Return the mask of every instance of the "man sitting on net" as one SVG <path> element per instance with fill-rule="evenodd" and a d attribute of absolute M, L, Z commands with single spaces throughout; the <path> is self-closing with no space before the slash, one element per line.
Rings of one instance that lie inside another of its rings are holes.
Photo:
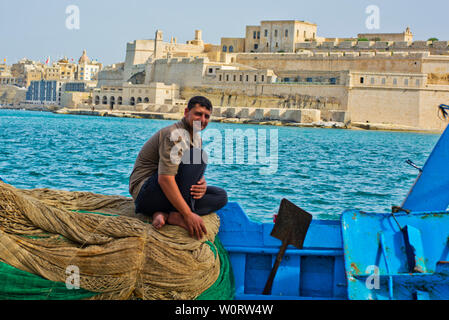
<path fill-rule="evenodd" d="M 191 236 L 195 236 L 199 239 L 207 232 L 201 216 L 209 214 L 218 210 L 225 206 L 227 202 L 227 192 L 220 188 L 207 185 L 204 175 L 207 164 L 207 155 L 202 149 L 202 141 L 197 132 L 205 129 L 208 124 L 212 111 L 212 104 L 206 97 L 198 96 L 190 99 L 182 120 L 155 133 L 144 145 L 138 155 L 130 177 L 129 190 L 135 201 L 136 212 L 152 216 L 154 227 L 159 229 L 167 223 L 180 226 L 188 230 Z"/>

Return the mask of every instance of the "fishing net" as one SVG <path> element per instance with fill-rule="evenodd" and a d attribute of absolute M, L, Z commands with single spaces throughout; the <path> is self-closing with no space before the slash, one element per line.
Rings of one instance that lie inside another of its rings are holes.
<path fill-rule="evenodd" d="M 0 262 L 0 298 L 27 297 L 61 299 L 206 299 L 232 299 L 234 291 L 232 273 L 227 254 L 218 239 L 219 219 L 216 213 L 202 217 L 208 233 L 201 240 L 193 239 L 184 228 L 168 225 L 158 230 L 153 227 L 145 216 L 135 217 L 133 199 L 124 197 L 99 195 L 87 192 L 74 192 L 45 189 L 21 190 L 0 181 Z M 75 278 L 79 280 L 79 290 L 69 290 L 66 285 L 67 281 Z M 74 270 L 79 273 L 79 277 L 73 277 Z"/>

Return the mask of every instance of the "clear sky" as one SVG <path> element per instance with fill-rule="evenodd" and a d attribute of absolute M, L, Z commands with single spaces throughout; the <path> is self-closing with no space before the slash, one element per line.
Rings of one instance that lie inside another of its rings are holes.
<path fill-rule="evenodd" d="M 120 0 L 0 0 L 0 63 L 5 57 L 9 65 L 24 57 L 44 62 L 49 55 L 53 61 L 64 56 L 78 60 L 84 48 L 90 58 L 95 58 L 106 64 L 124 61 L 127 42 L 137 39 L 154 39 L 155 29 L 161 29 L 164 34 L 164 40 L 169 40 L 171 36 L 177 37 L 179 44 L 194 38 L 194 29 L 203 30 L 203 40 L 207 43 L 220 44 L 220 37 L 244 37 L 246 25 L 258 25 L 261 20 L 304 20 L 318 24 L 318 36 L 329 37 L 356 37 L 358 33 L 377 32 L 403 32 L 408 25 L 414 35 L 414 40 L 426 40 L 434 36 L 442 40 L 449 40 L 449 30 L 447 17 L 449 13 L 449 0 L 443 0 L 287 0 L 228 0 L 224 1 L 204 0 Z M 379 7 L 380 26 L 379 30 L 367 30 L 365 23 L 368 15 L 365 11 L 371 4 Z M 67 29 L 66 24 L 67 17 L 66 8 L 70 5 L 76 5 L 79 9 L 79 29 Z"/>

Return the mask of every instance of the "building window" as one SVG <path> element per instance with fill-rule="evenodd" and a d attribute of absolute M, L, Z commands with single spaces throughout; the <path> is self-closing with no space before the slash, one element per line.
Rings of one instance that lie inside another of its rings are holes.
<path fill-rule="evenodd" d="M 386 83 L 386 78 L 382 78 L 382 84 L 385 85 Z"/>
<path fill-rule="evenodd" d="M 254 44 L 254 49 L 257 50 L 258 48 L 258 44 Z"/>
<path fill-rule="evenodd" d="M 288 37 L 288 29 L 286 29 L 285 32 L 285 37 Z"/>
<path fill-rule="evenodd" d="M 397 85 L 397 79 L 395 79 L 397 78 L 393 79 L 393 85 Z"/>
<path fill-rule="evenodd" d="M 418 78 L 416 81 L 416 86 L 420 86 L 420 81 Z"/>
<path fill-rule="evenodd" d="M 209 68 L 208 71 L 210 74 L 213 73 L 213 69 L 211 68 Z"/>
<path fill-rule="evenodd" d="M 274 36 L 277 37 L 278 35 L 278 30 L 276 30 L 278 29 L 274 30 Z"/>
<path fill-rule="evenodd" d="M 227 46 L 223 46 L 223 52 L 227 52 Z"/>
<path fill-rule="evenodd" d="M 233 80 L 235 83 L 236 79 L 236 75 L 233 75 Z"/>
<path fill-rule="evenodd" d="M 264 82 L 264 75 L 261 76 L 261 81 Z"/>
<path fill-rule="evenodd" d="M 257 75 L 254 76 L 254 81 L 257 82 Z"/>
<path fill-rule="evenodd" d="M 222 75 L 219 75 L 219 81 L 222 81 Z"/>
<path fill-rule="evenodd" d="M 279 46 L 277 41 L 275 47 L 278 48 Z"/>
<path fill-rule="evenodd" d="M 257 39 L 257 33 L 255 30 L 253 33 L 253 39 Z"/>
<path fill-rule="evenodd" d="M 229 46 L 229 51 L 230 53 L 234 52 L 233 46 Z"/>
<path fill-rule="evenodd" d="M 246 75 L 246 80 L 248 83 L 249 79 L 249 75 Z"/>
<path fill-rule="evenodd" d="M 360 79 L 360 83 L 363 84 L 364 84 L 364 77 L 361 77 Z"/>
<path fill-rule="evenodd" d="M 371 84 L 374 85 L 375 83 L 375 79 L 373 76 L 371 79 Z"/>
<path fill-rule="evenodd" d="M 266 28 L 264 31 L 264 36 L 267 37 L 268 37 L 268 31 Z"/>
<path fill-rule="evenodd" d="M 260 31 L 257 31 L 257 39 L 260 39 Z"/>
<path fill-rule="evenodd" d="M 307 37 L 307 34 L 305 30 L 304 32 L 304 39 L 308 38 Z"/>
<path fill-rule="evenodd" d="M 226 81 L 229 81 L 229 75 L 226 75 Z"/>
<path fill-rule="evenodd" d="M 409 85 L 409 80 L 407 79 L 404 80 L 404 85 L 407 86 Z"/>

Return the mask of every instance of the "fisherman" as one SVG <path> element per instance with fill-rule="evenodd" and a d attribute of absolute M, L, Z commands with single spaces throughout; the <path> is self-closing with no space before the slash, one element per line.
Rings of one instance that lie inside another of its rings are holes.
<path fill-rule="evenodd" d="M 201 217 L 216 211 L 225 206 L 228 200 L 226 191 L 220 188 L 207 185 L 204 175 L 207 164 L 207 155 L 202 148 L 202 141 L 197 132 L 205 129 L 209 122 L 212 111 L 212 104 L 206 97 L 196 96 L 189 101 L 182 120 L 157 132 L 144 144 L 137 157 L 129 182 L 129 191 L 135 202 L 136 213 L 152 216 L 153 226 L 158 229 L 162 228 L 166 223 L 183 227 L 189 232 L 191 236 L 200 239 L 207 232 L 203 221 Z"/>

